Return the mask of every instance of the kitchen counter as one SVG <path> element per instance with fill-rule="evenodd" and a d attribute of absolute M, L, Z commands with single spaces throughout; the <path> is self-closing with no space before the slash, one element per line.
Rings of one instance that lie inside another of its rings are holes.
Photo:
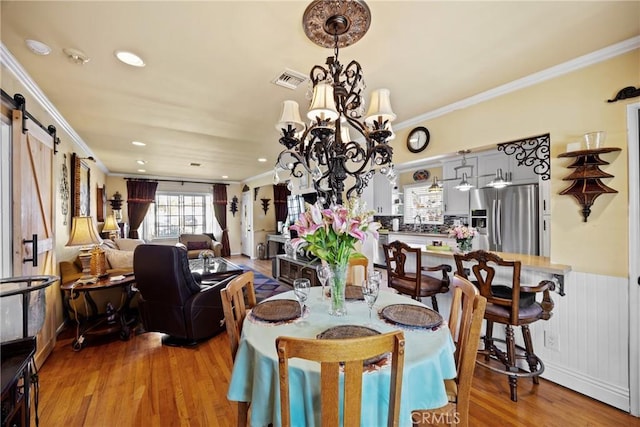
<path fill-rule="evenodd" d="M 529 270 L 536 271 L 558 275 L 565 275 L 571 271 L 571 265 L 555 264 L 551 262 L 549 257 L 536 256 L 532 255 L 507 253 L 501 252 L 492 252 L 506 260 L 511 260 L 520 261 L 522 266 L 522 270 Z M 436 257 L 453 259 L 454 251 L 425 250 L 423 246 L 413 245 L 409 245 L 413 247 L 420 247 L 423 254 Z"/>

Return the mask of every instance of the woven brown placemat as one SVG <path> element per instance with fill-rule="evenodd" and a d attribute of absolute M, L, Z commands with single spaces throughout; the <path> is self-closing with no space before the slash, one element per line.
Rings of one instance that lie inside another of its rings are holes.
<path fill-rule="evenodd" d="M 393 323 L 405 326 L 423 328 L 434 328 L 440 325 L 443 320 L 442 316 L 438 313 L 426 307 L 408 304 L 394 304 L 383 308 L 380 314 L 385 319 Z"/>
<path fill-rule="evenodd" d="M 317 335 L 317 339 L 338 339 L 359 338 L 377 335 L 381 334 L 380 332 L 364 326 L 354 325 L 339 325 L 326 330 Z M 386 353 L 369 359 L 365 360 L 364 365 L 368 365 L 380 362 L 380 361 L 386 357 Z"/>
<path fill-rule="evenodd" d="M 251 313 L 254 318 L 264 321 L 271 322 L 277 322 L 291 320 L 295 319 L 301 316 L 301 310 L 300 305 L 297 300 L 281 299 L 265 301 L 258 304 L 252 309 Z"/>

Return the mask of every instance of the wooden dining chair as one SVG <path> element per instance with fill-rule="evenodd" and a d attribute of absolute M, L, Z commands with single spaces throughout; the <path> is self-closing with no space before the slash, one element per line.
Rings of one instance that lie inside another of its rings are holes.
<path fill-rule="evenodd" d="M 242 326 L 247 313 L 247 309 L 253 308 L 256 304 L 256 299 L 254 285 L 254 275 L 253 271 L 247 271 L 231 280 L 224 289 L 220 291 L 226 328 L 230 344 L 232 359 L 234 361 L 237 352 L 242 331 Z M 243 427 L 247 425 L 249 404 L 248 402 L 238 402 L 238 427 Z"/>
<path fill-rule="evenodd" d="M 355 285 L 359 286 L 362 284 L 362 280 L 366 280 L 367 278 L 368 259 L 362 254 L 357 253 L 352 255 L 349 259 L 346 281 L 346 285 Z"/>
<path fill-rule="evenodd" d="M 343 426 L 361 426 L 362 386 L 364 361 L 373 357 L 391 352 L 391 374 L 387 426 L 397 426 L 399 421 L 401 392 L 405 345 L 404 335 L 401 330 L 389 333 L 362 338 L 342 339 L 304 339 L 289 337 L 278 337 L 276 342 L 279 364 L 280 397 L 282 426 L 287 427 L 291 425 L 289 393 L 289 367 L 288 363 L 290 358 L 300 358 L 320 362 L 321 366 L 320 378 L 321 382 L 321 418 L 323 427 L 339 426 L 340 401 L 339 395 L 342 395 Z M 340 392 L 340 371 L 344 370 L 344 391 Z"/>
<path fill-rule="evenodd" d="M 425 410 L 418 410 L 412 411 L 412 421 L 416 426 L 429 425 L 454 425 L 458 427 L 465 427 L 469 425 L 468 417 L 470 394 L 481 330 L 487 300 L 479 294 L 474 284 L 458 275 L 454 275 L 452 282 L 453 292 L 449 322 L 449 326 L 456 345 L 455 357 L 457 374 L 455 379 L 444 380 L 448 398 L 448 403 L 440 408 Z"/>
<path fill-rule="evenodd" d="M 494 253 L 479 250 L 464 254 L 456 253 L 454 257 L 458 274 L 474 282 L 478 288 L 481 295 L 487 299 L 488 304 L 485 312 L 486 328 L 484 339 L 484 360 L 480 359 L 478 363 L 496 372 L 507 375 L 509 379 L 511 401 L 517 402 L 517 381 L 519 377 L 531 377 L 535 385 L 539 383 L 538 377 L 544 370 L 544 362 L 535 354 L 529 328 L 529 324 L 541 319 L 547 320 L 552 316 L 553 302 L 549 293 L 555 289 L 555 284 L 545 279 L 535 286 L 523 286 L 520 281 L 521 262 L 506 260 Z M 504 324 L 506 329 L 505 340 L 493 338 L 493 322 Z M 514 325 L 521 328 L 524 344 L 524 348 L 516 344 L 513 329 Z M 518 362 L 519 358 L 527 363 L 529 371 L 522 369 Z M 542 302 L 536 302 L 536 293 L 543 293 Z M 495 342 L 503 342 L 505 349 L 498 347 Z M 466 276 L 466 271 L 472 272 L 471 278 Z M 498 269 L 501 273 L 500 278 L 496 279 Z M 465 270 L 465 263 L 470 268 Z M 502 284 L 495 282 L 505 280 Z"/>
<path fill-rule="evenodd" d="M 451 266 L 444 264 L 433 267 L 422 267 L 421 258 L 421 249 L 412 247 L 400 241 L 395 241 L 383 246 L 385 255 L 388 282 L 388 286 L 394 289 L 400 293 L 408 295 L 419 302 L 424 297 L 431 297 L 432 306 L 435 311 L 439 311 L 436 296 L 439 293 L 447 293 L 449 289 L 449 279 L 448 272 L 451 272 Z M 441 271 L 442 277 L 434 277 L 428 273 Z"/>

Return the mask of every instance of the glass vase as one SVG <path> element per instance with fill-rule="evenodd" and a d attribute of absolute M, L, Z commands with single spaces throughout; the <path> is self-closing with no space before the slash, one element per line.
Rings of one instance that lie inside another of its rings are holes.
<path fill-rule="evenodd" d="M 330 265 L 331 275 L 330 279 L 331 301 L 330 314 L 336 316 L 342 316 L 347 315 L 345 293 L 348 264 L 343 265 Z"/>
<path fill-rule="evenodd" d="M 460 252 L 466 253 L 471 251 L 472 247 L 472 241 L 471 237 L 466 239 L 457 239 L 457 245 Z"/>

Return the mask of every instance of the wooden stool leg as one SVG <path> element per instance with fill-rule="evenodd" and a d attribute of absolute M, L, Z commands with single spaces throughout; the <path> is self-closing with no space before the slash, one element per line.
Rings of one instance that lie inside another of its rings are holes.
<path fill-rule="evenodd" d="M 439 312 L 436 296 L 434 295 L 431 296 L 432 305 L 433 309 L 437 312 Z"/>
<path fill-rule="evenodd" d="M 506 338 L 507 354 L 507 358 L 509 365 L 509 371 L 514 372 L 518 370 L 516 363 L 515 342 L 513 329 L 511 325 L 506 325 Z M 517 402 L 517 376 L 509 376 L 509 381 L 511 396 L 511 401 Z"/>
<path fill-rule="evenodd" d="M 248 426 L 248 415 L 249 403 L 247 402 L 238 402 L 238 411 L 237 416 L 238 414 L 237 425 L 239 427 L 244 427 Z"/>
<path fill-rule="evenodd" d="M 535 356 L 530 330 L 528 325 L 522 325 L 521 327 L 525 346 L 526 358 L 530 371 L 533 372 L 538 368 L 537 358 Z M 539 384 L 539 376 L 535 374 L 532 378 L 534 384 Z"/>
<path fill-rule="evenodd" d="M 493 345 L 492 332 L 493 334 L 493 321 L 486 320 L 486 331 L 484 340 L 484 344 L 486 352 L 485 357 L 485 361 L 489 361 L 491 353 L 494 352 Z"/>

